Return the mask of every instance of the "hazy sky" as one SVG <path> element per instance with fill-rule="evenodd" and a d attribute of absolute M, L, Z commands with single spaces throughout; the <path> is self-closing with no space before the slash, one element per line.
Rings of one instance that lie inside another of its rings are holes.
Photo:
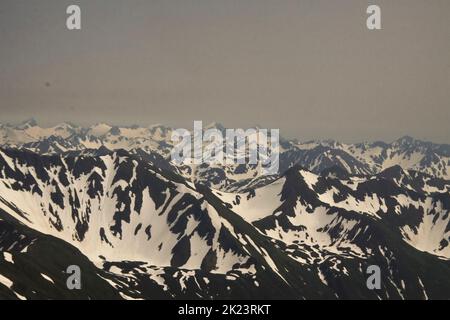
<path fill-rule="evenodd" d="M 450 0 L 338 0 L 126 0 L 52 1 L 0 0 L 0 122 L 16 122 L 32 116 L 46 126 L 61 121 L 70 121 L 84 125 L 99 122 L 146 125 L 160 123 L 191 128 L 194 120 L 221 122 L 230 127 L 247 127 L 257 124 L 267 128 L 281 128 L 281 135 L 302 139 L 331 138 L 347 141 L 376 140 L 392 140 L 406 134 L 438 142 L 450 143 Z M 383 31 L 369 31 L 366 27 L 366 9 L 369 3 L 381 5 Z M 66 6 L 77 3 L 82 9 L 82 31 L 66 30 Z"/>

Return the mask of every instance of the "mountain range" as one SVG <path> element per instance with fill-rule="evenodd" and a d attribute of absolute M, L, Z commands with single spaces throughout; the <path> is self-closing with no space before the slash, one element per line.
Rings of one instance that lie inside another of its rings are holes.
<path fill-rule="evenodd" d="M 0 125 L 0 298 L 9 299 L 314 299 L 450 299 L 450 185 L 448 167 L 450 163 L 450 146 L 420 141 L 407 136 L 388 144 L 383 142 L 346 144 L 328 140 L 304 142 L 281 139 L 280 174 L 262 177 L 252 165 L 176 165 L 170 161 L 171 129 L 161 125 L 146 127 L 121 127 L 99 124 L 86 128 L 67 123 L 43 129 L 33 120 L 18 125 Z M 66 269 L 71 264 L 81 268 L 82 290 L 68 290 Z M 380 268 L 381 288 L 373 290 L 367 287 L 367 268 L 374 265 Z M 224 130 L 222 125 L 212 124 L 208 126 Z"/>

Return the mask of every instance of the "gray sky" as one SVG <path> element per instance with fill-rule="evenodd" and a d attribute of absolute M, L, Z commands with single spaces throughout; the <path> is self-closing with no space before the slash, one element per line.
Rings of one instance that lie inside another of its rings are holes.
<path fill-rule="evenodd" d="M 392 140 L 406 134 L 437 142 L 450 143 L 450 0 L 398 0 L 392 1 L 334 0 L 128 0 L 50 1 L 0 0 L 0 122 L 16 122 L 32 116 L 45 126 L 64 120 L 86 125 L 96 122 L 145 125 L 159 123 L 191 128 L 194 120 L 221 122 L 230 127 L 246 127 L 258 124 L 267 128 L 281 128 L 281 135 L 302 139 L 331 138 L 346 141 L 377 140 Z M 383 31 L 366 30 L 366 8 L 369 3 L 381 5 Z M 70 4 L 80 4 L 82 12 L 82 31 L 66 30 L 66 7 Z"/>

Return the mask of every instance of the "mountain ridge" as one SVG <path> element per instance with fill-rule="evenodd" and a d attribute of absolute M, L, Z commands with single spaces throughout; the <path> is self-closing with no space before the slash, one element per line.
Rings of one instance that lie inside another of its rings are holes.
<path fill-rule="evenodd" d="M 448 168 L 450 161 L 450 146 L 403 137 L 391 143 L 382 142 L 346 144 L 331 140 L 302 142 L 280 138 L 280 172 L 275 175 L 261 176 L 256 166 L 247 164 L 177 165 L 171 161 L 171 128 L 162 125 L 119 127 L 103 123 L 86 128 L 67 123 L 44 129 L 32 120 L 16 126 L 0 124 L 0 297 L 10 299 L 54 298 L 174 299 L 450 299 L 450 178 Z M 81 292 L 65 292 L 63 260 L 52 258 L 49 248 L 86 269 L 87 277 L 96 283 Z M 366 270 L 371 264 L 381 267 L 382 289 L 370 290 L 366 284 Z M 206 126 L 225 130 L 220 124 Z"/>
<path fill-rule="evenodd" d="M 400 165 L 406 170 L 410 169 L 450 180 L 450 144 L 435 144 L 418 140 L 406 136 L 389 143 L 380 142 L 347 144 L 331 140 L 301 142 L 280 138 L 280 174 L 295 164 L 300 164 L 312 172 L 319 173 L 329 168 L 336 166 L 350 174 L 357 175 L 375 174 L 395 165 Z M 171 140 L 171 128 L 161 125 L 145 127 L 132 126 L 126 127 L 111 126 L 106 124 L 99 124 L 85 128 L 68 124 L 58 125 L 48 128 L 40 128 L 34 120 L 18 126 L 4 125 L 0 129 L 0 146 L 11 148 L 27 149 L 42 154 L 57 154 L 71 152 L 82 152 L 89 149 L 94 150 L 104 149 L 113 150 L 123 149 L 133 153 L 153 156 L 157 154 L 168 166 L 172 166 L 170 156 L 174 144 Z M 194 183 L 201 182 L 222 190 L 241 188 L 260 176 L 256 167 L 247 165 L 212 165 L 204 166 L 182 165 L 177 168 L 183 175 Z M 214 123 L 210 125 L 221 130 L 225 129 L 222 125 Z"/>
<path fill-rule="evenodd" d="M 449 181 L 414 172 L 409 172 L 397 167 L 375 176 L 338 178 L 313 174 L 297 165 L 269 184 L 241 193 L 225 193 L 202 184 L 194 184 L 175 172 L 161 168 L 125 150 L 89 155 L 41 155 L 29 151 L 4 149 L 0 150 L 0 209 L 8 216 L 36 231 L 53 236 L 78 249 L 95 264 L 98 271 L 121 297 L 137 299 L 185 297 L 196 298 L 287 298 L 300 299 L 367 298 L 372 299 L 449 298 L 448 288 L 450 224 L 449 220 L 450 204 Z M 364 269 L 372 264 L 380 265 L 383 276 L 383 290 L 371 291 L 365 285 Z M 31 298 L 34 293 L 20 290 L 22 279 L 14 278 L 11 290 L 25 297 Z M 12 251 L 13 260 L 28 253 Z M 0 275 L 4 266 L 11 268 L 10 263 L 0 261 Z M 428 270 L 438 270 L 436 276 L 430 278 Z M 3 239 L 11 239 L 12 234 L 7 234 Z M 54 275 L 55 270 L 43 274 Z"/>

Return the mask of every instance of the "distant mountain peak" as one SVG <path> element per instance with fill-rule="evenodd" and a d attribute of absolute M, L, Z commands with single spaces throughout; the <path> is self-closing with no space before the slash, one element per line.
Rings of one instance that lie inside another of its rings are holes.
<path fill-rule="evenodd" d="M 212 129 L 218 129 L 220 131 L 226 130 L 226 129 L 221 123 L 213 121 L 214 122 L 212 122 L 202 128 L 205 130 Z"/>
<path fill-rule="evenodd" d="M 78 127 L 78 126 L 71 122 L 65 121 L 55 126 L 57 128 L 74 128 Z"/>
<path fill-rule="evenodd" d="M 37 122 L 34 118 L 30 118 L 20 123 L 16 128 L 22 130 L 29 129 L 27 128 L 35 127 L 37 126 Z"/>
<path fill-rule="evenodd" d="M 91 128 L 102 127 L 111 127 L 109 128 L 113 127 L 107 123 L 103 122 L 98 122 L 91 126 Z"/>
<path fill-rule="evenodd" d="M 406 135 L 396 140 L 396 144 L 397 143 L 401 145 L 409 145 L 413 143 L 417 140 L 410 136 L 408 135 Z"/>

